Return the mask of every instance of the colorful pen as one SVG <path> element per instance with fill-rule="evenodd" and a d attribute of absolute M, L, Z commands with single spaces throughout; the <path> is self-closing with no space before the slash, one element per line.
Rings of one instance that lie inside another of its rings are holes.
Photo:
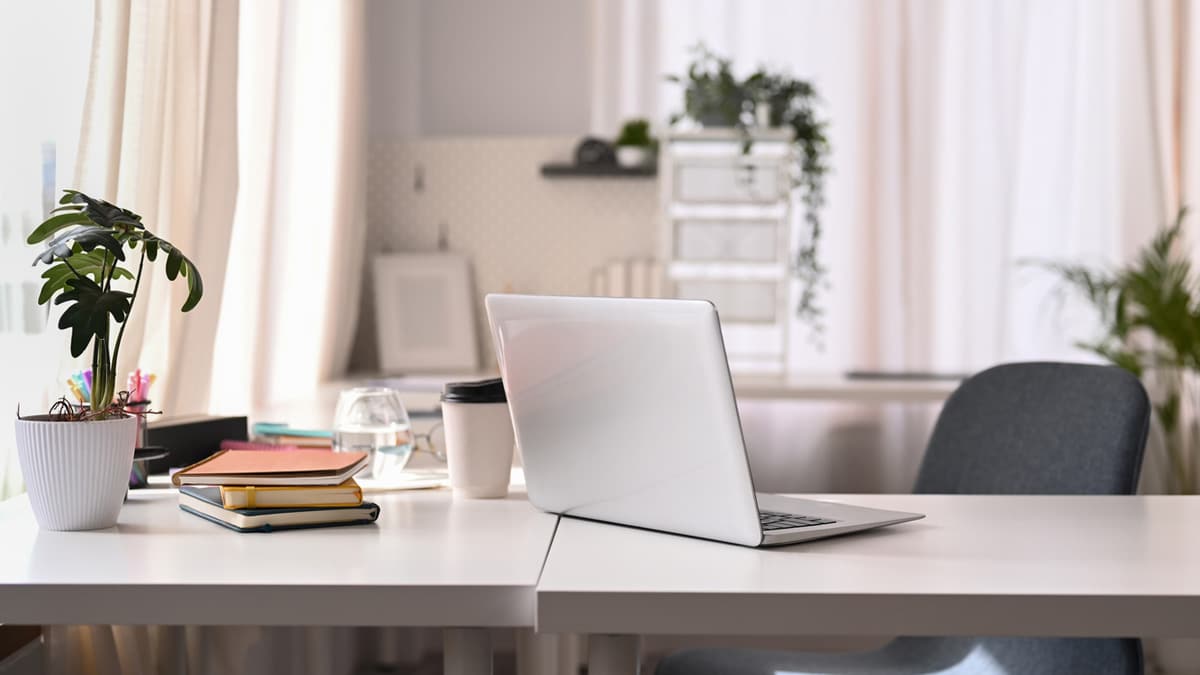
<path fill-rule="evenodd" d="M 87 386 L 86 382 L 81 373 L 77 372 L 71 376 L 74 382 L 81 392 L 85 401 L 90 399 L 90 387 Z"/>

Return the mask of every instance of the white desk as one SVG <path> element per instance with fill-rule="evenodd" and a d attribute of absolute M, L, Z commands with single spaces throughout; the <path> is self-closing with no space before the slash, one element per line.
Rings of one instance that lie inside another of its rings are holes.
<path fill-rule="evenodd" d="M 802 372 L 779 375 L 733 375 L 735 394 L 739 400 L 763 399 L 854 402 L 867 403 L 902 403 L 943 402 L 961 383 L 952 379 L 887 379 L 851 378 L 835 373 Z M 309 400 L 278 406 L 275 410 L 258 411 L 256 419 L 275 417 L 281 419 L 302 418 L 305 422 L 321 425 L 329 423 L 338 393 L 343 388 L 383 382 L 404 392 L 406 405 L 415 410 L 427 410 L 439 406 L 440 381 L 468 381 L 496 377 L 497 373 L 479 373 L 471 375 L 395 378 L 362 375 L 323 385 L 317 396 Z"/>
<path fill-rule="evenodd" d="M 370 495 L 382 508 L 377 526 L 318 529 L 262 534 L 239 534 L 180 511 L 174 490 L 135 491 L 122 511 L 117 528 L 92 532 L 59 533 L 38 530 L 24 496 L 0 503 L 0 623 L 63 624 L 430 626 L 469 628 L 447 633 L 447 672 L 471 672 L 471 660 L 492 657 L 486 631 L 469 629 L 488 627 L 531 627 L 534 623 L 534 591 L 558 518 L 535 510 L 520 491 L 505 500 L 453 500 L 446 489 Z"/>
<path fill-rule="evenodd" d="M 927 513 L 924 520 L 867 533 L 775 549 L 752 549 L 565 518 L 560 524 L 538 588 L 538 631 L 592 633 L 594 675 L 634 671 L 639 634 L 806 635 L 951 635 L 1200 636 L 1200 537 L 1200 497 L 1006 497 L 893 495 L 828 496 L 861 505 Z"/>
<path fill-rule="evenodd" d="M 754 399 L 828 401 L 867 403 L 938 403 L 946 400 L 960 384 L 958 380 L 936 379 L 854 379 L 836 374 L 794 373 L 783 375 L 734 375 L 733 382 L 737 398 L 742 401 Z"/>

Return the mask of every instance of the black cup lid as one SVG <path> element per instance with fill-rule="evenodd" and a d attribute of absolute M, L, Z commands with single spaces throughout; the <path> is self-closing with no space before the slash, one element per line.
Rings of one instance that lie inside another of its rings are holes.
<path fill-rule="evenodd" d="M 447 383 L 444 387 L 442 401 L 469 403 L 499 403 L 506 402 L 506 397 L 501 377 L 473 382 Z"/>

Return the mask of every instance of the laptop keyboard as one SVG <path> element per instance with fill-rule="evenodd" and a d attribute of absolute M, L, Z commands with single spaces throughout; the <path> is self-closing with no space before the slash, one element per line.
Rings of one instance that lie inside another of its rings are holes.
<path fill-rule="evenodd" d="M 835 523 L 836 520 L 770 511 L 760 511 L 760 521 L 762 529 L 766 531 L 805 527 Z"/>

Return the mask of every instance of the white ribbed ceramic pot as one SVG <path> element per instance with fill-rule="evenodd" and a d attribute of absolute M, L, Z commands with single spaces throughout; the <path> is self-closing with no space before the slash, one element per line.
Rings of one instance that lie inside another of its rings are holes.
<path fill-rule="evenodd" d="M 16 436 L 19 461 L 33 511 L 42 529 L 67 531 L 102 529 L 115 525 L 128 488 L 136 441 L 137 421 L 133 416 L 114 420 L 74 422 L 27 419 L 16 419 Z"/>

